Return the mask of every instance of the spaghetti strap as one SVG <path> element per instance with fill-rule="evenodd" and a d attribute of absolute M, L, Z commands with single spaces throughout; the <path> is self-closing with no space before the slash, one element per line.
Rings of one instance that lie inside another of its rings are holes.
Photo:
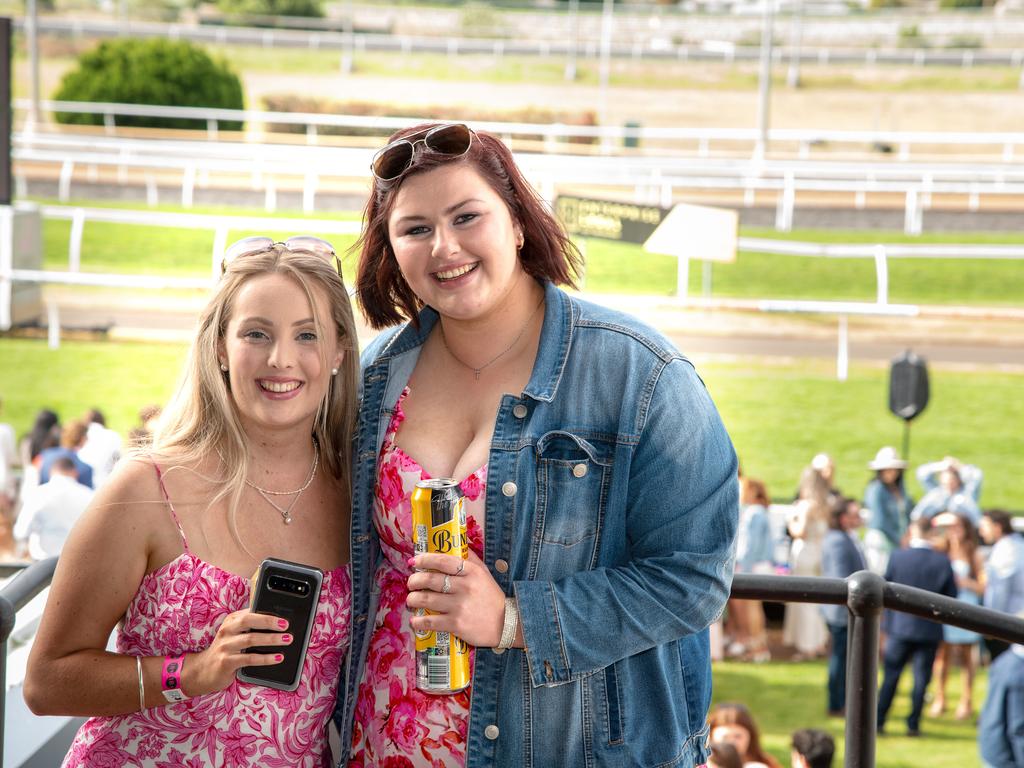
<path fill-rule="evenodd" d="M 163 474 L 159 465 L 153 460 L 153 465 L 156 472 L 160 489 L 175 524 L 180 534 L 185 552 L 190 552 L 186 536 L 179 519 L 175 511 L 163 479 Z"/>

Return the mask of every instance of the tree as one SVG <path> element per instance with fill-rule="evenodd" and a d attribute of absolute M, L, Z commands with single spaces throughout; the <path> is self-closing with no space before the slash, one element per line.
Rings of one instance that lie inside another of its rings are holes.
<path fill-rule="evenodd" d="M 225 61 L 212 59 L 202 48 L 185 41 L 124 39 L 104 42 L 80 57 L 76 68 L 65 75 L 55 95 L 56 100 L 239 109 L 244 107 L 241 82 Z M 118 125 L 169 128 L 206 128 L 205 122 L 185 118 L 117 117 Z M 79 113 L 57 113 L 56 118 L 60 123 L 98 125 L 103 124 L 103 115 Z M 218 121 L 222 130 L 241 130 L 242 122 Z"/>

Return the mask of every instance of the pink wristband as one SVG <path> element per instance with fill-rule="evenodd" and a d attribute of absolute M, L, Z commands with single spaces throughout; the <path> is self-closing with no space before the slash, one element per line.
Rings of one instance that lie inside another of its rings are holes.
<path fill-rule="evenodd" d="M 175 656 L 166 656 L 163 661 L 161 676 L 161 685 L 163 696 L 167 701 L 172 703 L 184 701 L 188 698 L 181 689 L 181 676 L 185 655 Z"/>

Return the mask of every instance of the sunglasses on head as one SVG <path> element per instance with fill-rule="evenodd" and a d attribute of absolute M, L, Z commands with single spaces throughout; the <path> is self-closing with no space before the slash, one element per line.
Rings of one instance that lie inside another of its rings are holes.
<path fill-rule="evenodd" d="M 416 147 L 420 144 L 432 152 L 456 159 L 466 155 L 471 147 L 474 134 L 473 130 L 463 123 L 441 125 L 415 133 L 389 143 L 375 154 L 371 162 L 371 171 L 377 182 L 389 182 L 398 179 L 411 167 L 416 156 Z"/>
<path fill-rule="evenodd" d="M 223 275 L 229 263 L 239 258 L 270 252 L 275 246 L 282 246 L 292 253 L 303 253 L 319 257 L 329 262 L 333 261 L 339 276 L 343 275 L 340 261 L 332 244 L 322 239 L 308 235 L 300 235 L 289 238 L 283 242 L 278 242 L 267 236 L 255 236 L 244 238 L 235 242 L 226 249 L 221 264 Z"/>

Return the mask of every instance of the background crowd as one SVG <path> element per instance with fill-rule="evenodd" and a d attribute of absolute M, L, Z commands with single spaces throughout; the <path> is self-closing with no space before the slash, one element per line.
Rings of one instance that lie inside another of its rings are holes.
<path fill-rule="evenodd" d="M 802 473 L 793 502 L 773 505 L 764 482 L 741 476 L 741 504 L 736 563 L 736 573 L 771 573 L 842 578 L 868 568 L 886 579 L 1019 616 L 1024 607 L 1024 539 L 1015 532 L 1008 512 L 981 507 L 982 469 L 950 456 L 918 466 L 915 475 L 925 493 L 916 500 L 907 491 L 903 476 L 909 465 L 893 447 L 885 446 L 866 465 L 875 474 L 859 494 L 846 494 L 835 486 L 835 464 L 827 454 L 817 454 Z M 986 766 L 1024 766 L 1024 649 L 977 633 L 886 610 L 882 626 L 882 669 L 877 718 L 878 733 L 885 735 L 887 718 L 904 668 L 909 664 L 913 673 L 910 712 L 905 723 L 907 736 L 921 736 L 926 699 L 931 692 L 930 716 L 942 716 L 951 702 L 956 720 L 978 721 L 979 752 Z M 828 656 L 828 679 L 824 708 L 829 716 L 844 717 L 848 611 L 845 606 L 786 603 L 781 634 L 767 628 L 765 607 L 754 601 L 731 600 L 724 614 L 713 655 L 760 663 L 774 657 L 798 660 Z M 740 754 L 744 768 L 775 765 L 760 749 L 752 714 L 739 704 L 720 715 L 731 728 L 743 727 L 750 735 Z M 990 663 L 988 698 L 979 714 L 973 696 L 975 670 Z M 947 699 L 950 666 L 960 665 L 960 691 Z"/>
<path fill-rule="evenodd" d="M 858 495 L 846 494 L 835 485 L 836 466 L 828 454 L 816 454 L 801 474 L 794 500 L 776 504 L 763 481 L 741 475 L 736 573 L 845 577 L 865 567 L 887 578 L 1016 615 L 1024 609 L 1024 541 L 1014 530 L 1008 513 L 980 506 L 983 470 L 952 457 L 919 465 L 915 474 L 925 493 L 917 500 L 907 492 L 904 479 L 908 464 L 888 445 L 866 464 L 873 475 Z M 162 409 L 150 404 L 140 409 L 138 423 L 125 438 L 108 428 L 100 409 L 63 422 L 54 410 L 40 409 L 30 430 L 19 437 L 11 425 L 0 422 L 0 556 L 9 559 L 41 559 L 59 554 L 69 531 L 120 458 L 134 446 L 146 445 Z M 950 708 L 957 720 L 974 720 L 980 715 L 972 691 L 977 666 L 989 664 L 989 699 L 978 720 L 981 755 L 991 766 L 1024 765 L 1024 739 L 1016 735 L 1024 724 L 1024 649 L 1004 643 L 966 630 L 888 612 L 883 625 L 883 654 L 878 719 L 879 732 L 885 734 L 886 717 L 903 669 L 910 664 L 914 678 L 907 734 L 920 735 L 922 716 L 940 717 Z M 712 634 L 713 656 L 759 663 L 773 659 L 828 658 L 828 682 L 824 705 L 829 716 L 844 716 L 847 637 L 846 607 L 788 603 L 780 629 L 759 601 L 732 600 Z M 776 767 L 779 763 L 761 748 L 754 716 L 742 703 L 720 705 L 711 715 L 713 753 L 710 766 Z M 830 766 L 835 746 L 825 732 L 804 729 L 793 734 L 793 766 Z M 950 667 L 960 666 L 959 691 L 947 691 Z"/>

